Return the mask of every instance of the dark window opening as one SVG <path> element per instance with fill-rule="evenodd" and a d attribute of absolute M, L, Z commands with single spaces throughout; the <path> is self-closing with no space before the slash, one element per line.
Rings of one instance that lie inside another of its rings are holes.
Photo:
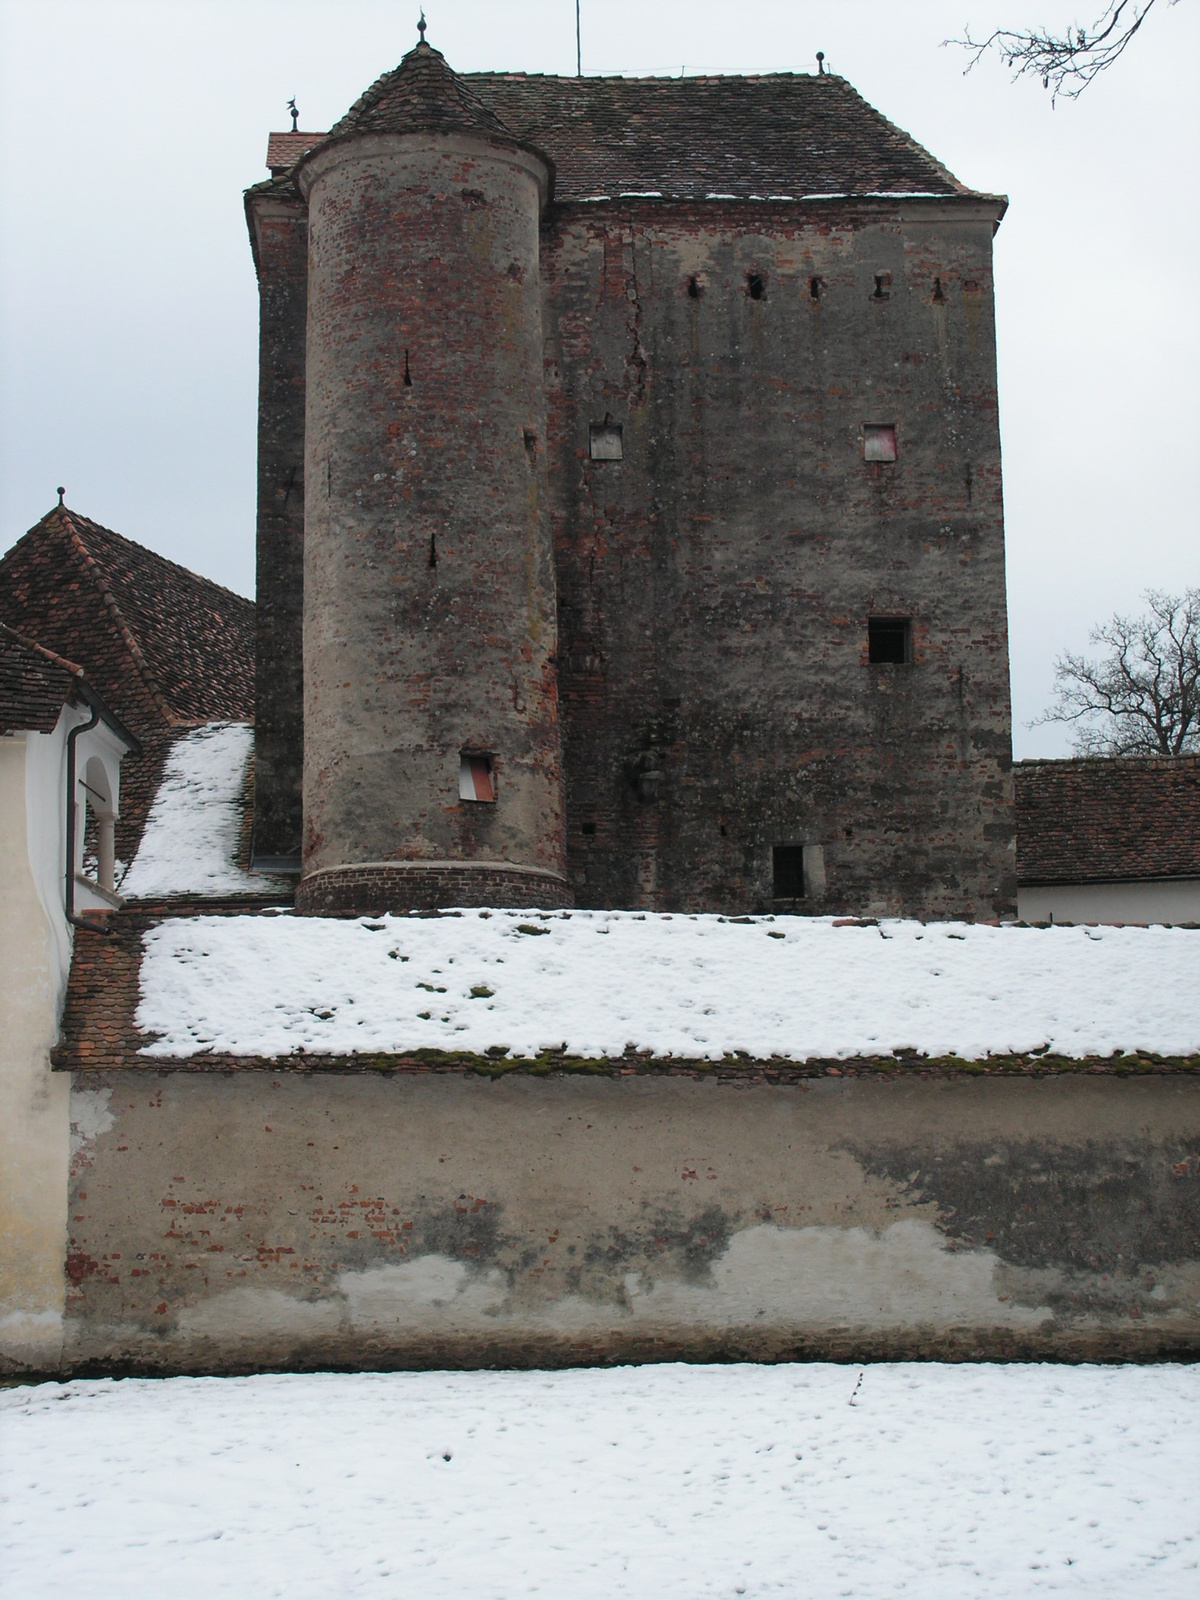
<path fill-rule="evenodd" d="M 944 303 L 946 298 L 940 277 L 935 279 L 933 294 L 932 298 L 935 303 Z"/>
<path fill-rule="evenodd" d="M 403 381 L 404 387 L 412 387 L 412 381 L 409 362 L 409 352 L 406 348 L 405 353 L 405 359 Z"/>
<path fill-rule="evenodd" d="M 749 273 L 746 280 L 747 288 L 747 293 L 750 299 L 757 301 L 763 298 L 765 294 L 765 281 L 761 274 L 755 273 Z"/>
<path fill-rule="evenodd" d="M 726 825 L 722 824 L 720 826 L 720 835 L 722 838 L 727 837 L 727 829 Z"/>
<path fill-rule="evenodd" d="M 524 445 L 527 453 L 532 456 L 536 453 L 537 443 L 537 436 L 535 432 L 528 430 L 524 430 Z"/>
<path fill-rule="evenodd" d="M 606 415 L 604 422 L 590 425 L 589 436 L 589 451 L 591 460 L 623 460 L 623 435 L 621 425 L 613 423 L 610 416 Z"/>
<path fill-rule="evenodd" d="M 803 898 L 805 894 L 804 879 L 804 847 L 800 845 L 775 845 L 773 849 L 773 897 L 777 899 L 794 899 Z"/>
<path fill-rule="evenodd" d="M 844 836 L 847 841 L 852 840 L 854 836 L 854 831 L 853 827 L 846 827 L 844 830 Z"/>
<path fill-rule="evenodd" d="M 894 424 L 863 423 L 863 459 L 869 462 L 895 462 L 897 458 L 896 428 Z"/>
<path fill-rule="evenodd" d="M 435 569 L 438 563 L 436 543 L 436 533 L 431 533 L 428 558 L 428 565 L 430 569 Z"/>
<path fill-rule="evenodd" d="M 596 822 L 584 822 L 581 826 L 581 833 L 585 836 L 594 836 L 596 833 Z"/>
<path fill-rule="evenodd" d="M 909 618 L 885 617 L 869 617 L 868 622 L 868 659 L 870 664 L 907 664 L 910 659 L 910 622 Z"/>
<path fill-rule="evenodd" d="M 822 281 L 819 277 L 813 276 L 810 280 L 809 290 L 811 299 L 815 301 L 820 299 L 822 291 Z"/>
<path fill-rule="evenodd" d="M 875 289 L 872 298 L 878 301 L 889 299 L 892 282 L 892 273 L 877 273 L 874 278 Z"/>
<path fill-rule="evenodd" d="M 703 288 L 698 279 L 695 275 L 690 275 L 687 281 L 687 293 L 688 297 L 694 300 L 698 300 L 703 295 Z"/>
<path fill-rule="evenodd" d="M 463 752 L 460 757 L 459 798 L 469 802 L 494 803 L 496 799 L 496 777 L 492 756 L 483 753 Z"/>

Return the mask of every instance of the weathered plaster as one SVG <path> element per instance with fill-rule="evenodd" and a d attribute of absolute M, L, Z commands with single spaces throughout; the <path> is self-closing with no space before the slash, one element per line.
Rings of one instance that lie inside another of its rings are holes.
<path fill-rule="evenodd" d="M 105 1073 L 89 1126 L 73 1167 L 67 1367 L 219 1370 L 258 1365 L 441 1365 L 736 1356 L 855 1355 L 1132 1355 L 1191 1351 L 1200 1346 L 1200 1080 L 819 1080 L 785 1087 L 676 1078 L 363 1077 L 166 1073 Z"/>

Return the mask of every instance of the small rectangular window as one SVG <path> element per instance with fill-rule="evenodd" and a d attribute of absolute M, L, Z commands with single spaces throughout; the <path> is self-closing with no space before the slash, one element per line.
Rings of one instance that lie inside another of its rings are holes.
<path fill-rule="evenodd" d="M 869 617 L 868 622 L 868 659 L 870 664 L 906 664 L 910 659 L 910 620 L 906 618 L 888 617 Z"/>
<path fill-rule="evenodd" d="M 623 438 L 621 425 L 612 423 L 606 419 L 604 423 L 591 425 L 589 438 L 590 442 L 590 458 L 594 460 L 623 460 Z"/>
<path fill-rule="evenodd" d="M 863 423 L 863 452 L 864 460 L 878 462 L 894 462 L 897 458 L 896 431 L 894 424 Z"/>
<path fill-rule="evenodd" d="M 804 847 L 800 845 L 775 845 L 773 849 L 773 897 L 777 899 L 790 899 L 803 898 L 805 893 L 804 868 Z"/>
<path fill-rule="evenodd" d="M 463 753 L 460 762 L 459 795 L 461 800 L 473 802 L 494 802 L 496 798 L 496 787 L 492 758 L 488 755 Z"/>

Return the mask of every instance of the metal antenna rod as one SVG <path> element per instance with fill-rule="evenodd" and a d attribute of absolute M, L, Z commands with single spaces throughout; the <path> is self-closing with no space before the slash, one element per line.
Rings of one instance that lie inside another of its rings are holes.
<path fill-rule="evenodd" d="M 580 0 L 575 0 L 577 44 L 577 76 L 582 77 L 581 56 L 581 36 L 580 13 Z"/>

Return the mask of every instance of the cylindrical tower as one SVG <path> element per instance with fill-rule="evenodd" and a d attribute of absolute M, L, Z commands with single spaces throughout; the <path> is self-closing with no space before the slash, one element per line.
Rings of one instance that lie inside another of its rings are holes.
<path fill-rule="evenodd" d="M 310 912 L 373 912 L 452 904 L 559 905 L 567 902 L 555 657 L 555 583 L 546 499 L 538 222 L 553 178 L 549 160 L 511 135 L 424 41 L 373 87 L 296 170 L 309 210 L 304 603 L 304 856 L 298 906 Z"/>

